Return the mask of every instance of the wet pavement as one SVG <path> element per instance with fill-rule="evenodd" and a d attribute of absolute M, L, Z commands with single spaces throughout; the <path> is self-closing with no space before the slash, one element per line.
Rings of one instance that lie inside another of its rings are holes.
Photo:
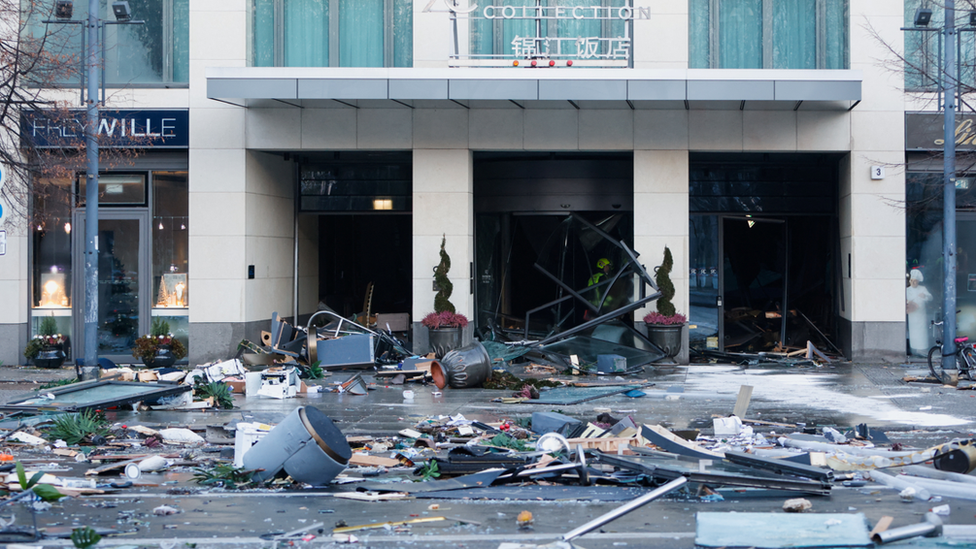
<path fill-rule="evenodd" d="M 744 367 L 724 365 L 660 366 L 625 381 L 646 380 L 645 397 L 635 399 L 617 395 L 574 405 L 498 404 L 491 399 L 510 396 L 511 391 L 445 389 L 440 396 L 432 393 L 432 385 L 378 386 L 366 396 L 328 393 L 282 401 L 235 395 L 237 409 L 222 411 L 108 411 L 111 422 L 153 426 L 222 425 L 234 420 L 278 422 L 299 405 L 315 406 L 334 420 L 345 435 L 391 436 L 430 415 L 458 415 L 487 423 L 531 417 L 532 412 L 554 410 L 590 422 L 605 408 L 616 417 L 628 415 L 638 422 L 711 433 L 713 417 L 731 414 L 741 384 L 755 387 L 746 418 L 775 422 L 837 427 L 841 431 L 862 422 L 906 446 L 923 448 L 959 437 L 972 437 L 976 426 L 976 392 L 901 380 L 907 375 L 925 375 L 920 364 L 842 364 L 819 367 Z M 334 498 L 334 493 L 354 489 L 348 486 L 292 491 L 251 490 L 242 493 L 216 490 L 202 492 L 185 471 L 143 475 L 143 485 L 104 494 L 67 499 L 36 515 L 37 524 L 51 533 L 82 525 L 116 528 L 128 534 L 104 538 L 99 547 L 121 546 L 156 547 L 273 547 L 276 543 L 260 539 L 260 535 L 309 527 L 315 539 L 294 545 L 332 545 L 331 530 L 341 521 L 351 525 L 444 515 L 448 520 L 412 526 L 403 533 L 388 529 L 354 532 L 363 547 L 497 548 L 500 542 L 550 543 L 563 533 L 619 506 L 620 502 L 570 501 L 499 501 L 414 499 L 394 502 L 360 502 Z M 715 503 L 664 498 L 578 539 L 576 547 L 693 547 L 696 511 L 781 512 L 783 501 L 796 495 L 761 498 L 729 498 Z M 884 515 L 894 516 L 893 527 L 918 522 L 931 506 L 950 503 L 949 524 L 976 524 L 976 501 L 902 502 L 895 490 L 872 484 L 855 488 L 836 486 L 829 497 L 808 497 L 815 513 L 863 513 L 871 525 Z M 6 402 L 42 381 L 74 376 L 71 370 L 52 371 L 0 367 L 0 402 Z M 58 474 L 80 477 L 92 465 L 10 447 L 15 455 L 29 465 L 69 469 Z M 515 518 L 521 510 L 531 510 L 535 519 L 531 529 L 519 529 Z M 164 504 L 179 508 L 180 514 L 153 517 L 152 509 Z M 792 431 L 783 427 L 755 425 L 755 430 L 768 436 Z M 71 546 L 70 541 L 47 540 L 31 544 L 44 547 Z M 320 383 L 345 380 L 349 374 L 338 372 Z M 900 545 L 929 546 L 934 541 L 917 539 Z M 413 400 L 403 399 L 404 388 L 415 391 Z M 25 509 L 18 510 L 18 524 L 24 524 Z M 101 477 L 99 482 L 122 479 Z"/>

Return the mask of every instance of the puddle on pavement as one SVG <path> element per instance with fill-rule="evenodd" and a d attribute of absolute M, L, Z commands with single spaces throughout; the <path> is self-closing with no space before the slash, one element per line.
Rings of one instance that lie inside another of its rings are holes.
<path fill-rule="evenodd" d="M 904 410 L 884 400 L 848 394 L 832 389 L 831 386 L 843 386 L 841 374 L 797 375 L 793 374 L 746 370 L 733 366 L 705 366 L 695 368 L 694 375 L 689 375 L 685 383 L 687 389 L 724 394 L 736 394 L 742 384 L 754 386 L 752 398 L 773 402 L 789 403 L 794 406 L 803 406 L 840 413 L 868 417 L 878 421 L 926 427 L 947 426 L 958 426 L 970 424 L 974 420 L 946 414 Z"/>

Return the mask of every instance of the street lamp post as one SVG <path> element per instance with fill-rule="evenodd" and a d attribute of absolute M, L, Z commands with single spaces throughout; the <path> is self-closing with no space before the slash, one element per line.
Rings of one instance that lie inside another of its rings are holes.
<path fill-rule="evenodd" d="M 86 62 L 87 91 L 82 87 L 82 95 L 86 109 L 85 139 L 86 157 L 86 191 L 84 271 L 85 304 L 84 313 L 84 363 L 86 367 L 98 367 L 98 294 L 99 148 L 98 138 L 100 72 L 102 68 L 103 45 L 99 38 L 99 31 L 106 22 L 98 17 L 100 6 L 99 0 L 89 0 L 87 21 L 71 21 L 72 0 L 58 0 L 55 5 L 56 20 L 47 20 L 43 23 L 83 24 L 86 32 L 84 57 Z M 130 21 L 131 13 L 127 0 L 118 0 L 111 5 L 118 24 L 143 24 L 143 21 Z"/>
<path fill-rule="evenodd" d="M 944 104 L 944 117 L 943 224 L 943 267 L 944 285 L 943 306 L 942 365 L 943 371 L 955 369 L 956 358 L 955 354 L 956 312 L 957 293 L 956 282 L 956 243 L 955 186 L 956 156 L 955 145 L 955 123 L 957 92 L 955 49 L 957 34 L 955 26 L 955 0 L 945 0 L 945 48 L 944 71 L 945 92 L 943 96 Z"/>
<path fill-rule="evenodd" d="M 99 38 L 99 0 L 89 0 L 87 26 L 87 46 L 85 54 L 87 61 L 87 93 L 86 108 L 87 112 L 85 138 L 86 142 L 86 201 L 85 260 L 84 360 L 85 365 L 91 367 L 97 366 L 98 279 L 98 235 L 99 213 L 98 209 L 99 173 L 99 148 L 97 133 L 99 113 L 98 92 L 98 85 L 100 81 L 101 53 Z"/>
<path fill-rule="evenodd" d="M 957 280 L 956 273 L 956 138 L 955 134 L 958 87 L 957 45 L 958 33 L 955 23 L 956 12 L 954 0 L 944 0 L 944 24 L 942 28 L 927 28 L 932 16 L 932 10 L 924 6 L 915 10 L 914 27 L 901 29 L 905 31 L 925 31 L 941 33 L 944 38 L 944 46 L 940 45 L 940 55 L 943 51 L 941 74 L 938 80 L 940 97 L 944 111 L 943 164 L 943 258 L 942 351 L 941 361 L 943 370 L 956 370 L 956 345 L 954 340 L 956 331 Z M 971 13 L 970 27 L 974 26 L 976 19 Z M 963 29 L 972 33 L 976 28 Z"/>

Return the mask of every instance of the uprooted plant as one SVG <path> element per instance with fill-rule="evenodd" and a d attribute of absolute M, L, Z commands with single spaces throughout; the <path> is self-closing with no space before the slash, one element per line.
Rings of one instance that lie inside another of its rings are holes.
<path fill-rule="evenodd" d="M 28 481 L 23 465 L 18 460 L 15 465 L 18 482 L 23 492 L 32 491 L 36 496 L 45 501 L 56 501 L 64 496 L 55 487 L 48 484 L 38 484 L 41 479 L 44 475 L 43 471 L 36 472 Z"/>
<path fill-rule="evenodd" d="M 106 419 L 100 414 L 93 411 L 87 410 L 77 414 L 63 414 L 54 418 L 53 425 L 46 429 L 47 436 L 56 439 L 60 439 L 70 446 L 77 445 L 87 438 L 94 436 L 106 436 L 109 432 Z"/>
<path fill-rule="evenodd" d="M 418 468 L 417 472 L 420 476 L 419 482 L 425 482 L 440 477 L 438 462 L 432 459 L 427 461 L 422 467 Z"/>
<path fill-rule="evenodd" d="M 87 549 L 98 544 L 102 537 L 93 529 L 87 526 L 73 529 L 70 538 L 74 546 L 79 549 Z"/>
<path fill-rule="evenodd" d="M 253 480 L 254 470 L 247 470 L 235 467 L 231 464 L 218 464 L 211 468 L 194 468 L 193 480 L 199 484 L 214 487 L 222 487 L 228 489 L 243 489 L 252 487 L 257 485 L 257 481 Z"/>
<path fill-rule="evenodd" d="M 204 382 L 198 379 L 194 386 L 194 395 L 203 400 L 213 397 L 216 404 L 219 408 L 230 409 L 234 409 L 234 400 L 229 387 L 226 383 L 220 382 Z"/>

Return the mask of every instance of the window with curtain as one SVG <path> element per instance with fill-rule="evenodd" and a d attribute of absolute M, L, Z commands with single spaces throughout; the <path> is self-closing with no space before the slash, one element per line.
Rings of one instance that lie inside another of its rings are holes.
<path fill-rule="evenodd" d="M 160 84 L 188 83 L 189 49 L 189 0 L 142 0 L 129 3 L 133 21 L 140 20 L 145 24 L 108 24 L 104 26 L 103 56 L 106 85 L 110 87 L 134 86 Z M 44 0 L 31 5 L 25 31 L 33 39 L 47 38 L 44 46 L 49 53 L 57 56 L 59 64 L 71 65 L 77 63 L 77 69 L 67 71 L 55 67 L 49 74 L 54 74 L 54 83 L 62 85 L 80 85 L 79 75 L 83 70 L 82 36 L 84 24 L 43 23 L 42 20 L 53 20 L 53 0 Z M 74 2 L 73 21 L 87 21 L 87 2 Z M 99 18 L 111 22 L 116 21 L 108 2 L 102 0 Z"/>
<path fill-rule="evenodd" d="M 328 67 L 412 67 L 412 28 L 413 4 L 411 0 L 250 0 L 249 66 Z"/>
<path fill-rule="evenodd" d="M 938 30 L 944 26 L 945 14 L 941 3 L 921 0 L 905 0 L 904 7 L 905 29 L 918 29 L 904 31 L 904 74 L 906 91 L 936 92 L 943 72 L 944 38 Z M 976 59 L 976 33 L 969 24 L 969 10 L 957 7 L 957 17 L 956 26 L 959 31 L 957 35 L 958 41 L 956 72 L 962 85 L 976 86 L 976 75 L 974 69 L 974 59 Z M 932 10 L 931 22 L 925 27 L 915 27 L 914 22 L 915 11 L 923 6 Z"/>
<path fill-rule="evenodd" d="M 549 17 L 534 19 L 516 17 L 506 18 L 501 15 L 501 9 L 495 10 L 495 18 L 486 18 L 483 8 L 474 10 L 469 17 L 469 51 L 472 58 L 496 58 L 508 59 L 530 57 L 519 53 L 527 51 L 528 44 L 539 43 L 535 47 L 546 56 L 562 59 L 583 59 L 593 54 L 608 54 L 612 48 L 621 48 L 619 44 L 611 43 L 610 38 L 629 39 L 626 48 L 630 50 L 628 22 L 619 18 L 551 18 L 555 8 L 565 8 L 565 13 L 573 13 L 573 9 L 599 7 L 613 8 L 630 7 L 628 0 L 542 0 L 541 5 Z M 520 17 L 523 7 L 536 7 L 536 0 L 507 0 L 503 5 L 515 7 Z M 588 54 L 579 55 L 580 48 L 588 48 Z M 595 38 L 599 41 L 582 42 L 582 38 Z M 592 13 L 588 10 L 581 13 Z"/>
<path fill-rule="evenodd" d="M 702 68 L 849 69 L 849 0 L 689 0 L 689 68 Z"/>

